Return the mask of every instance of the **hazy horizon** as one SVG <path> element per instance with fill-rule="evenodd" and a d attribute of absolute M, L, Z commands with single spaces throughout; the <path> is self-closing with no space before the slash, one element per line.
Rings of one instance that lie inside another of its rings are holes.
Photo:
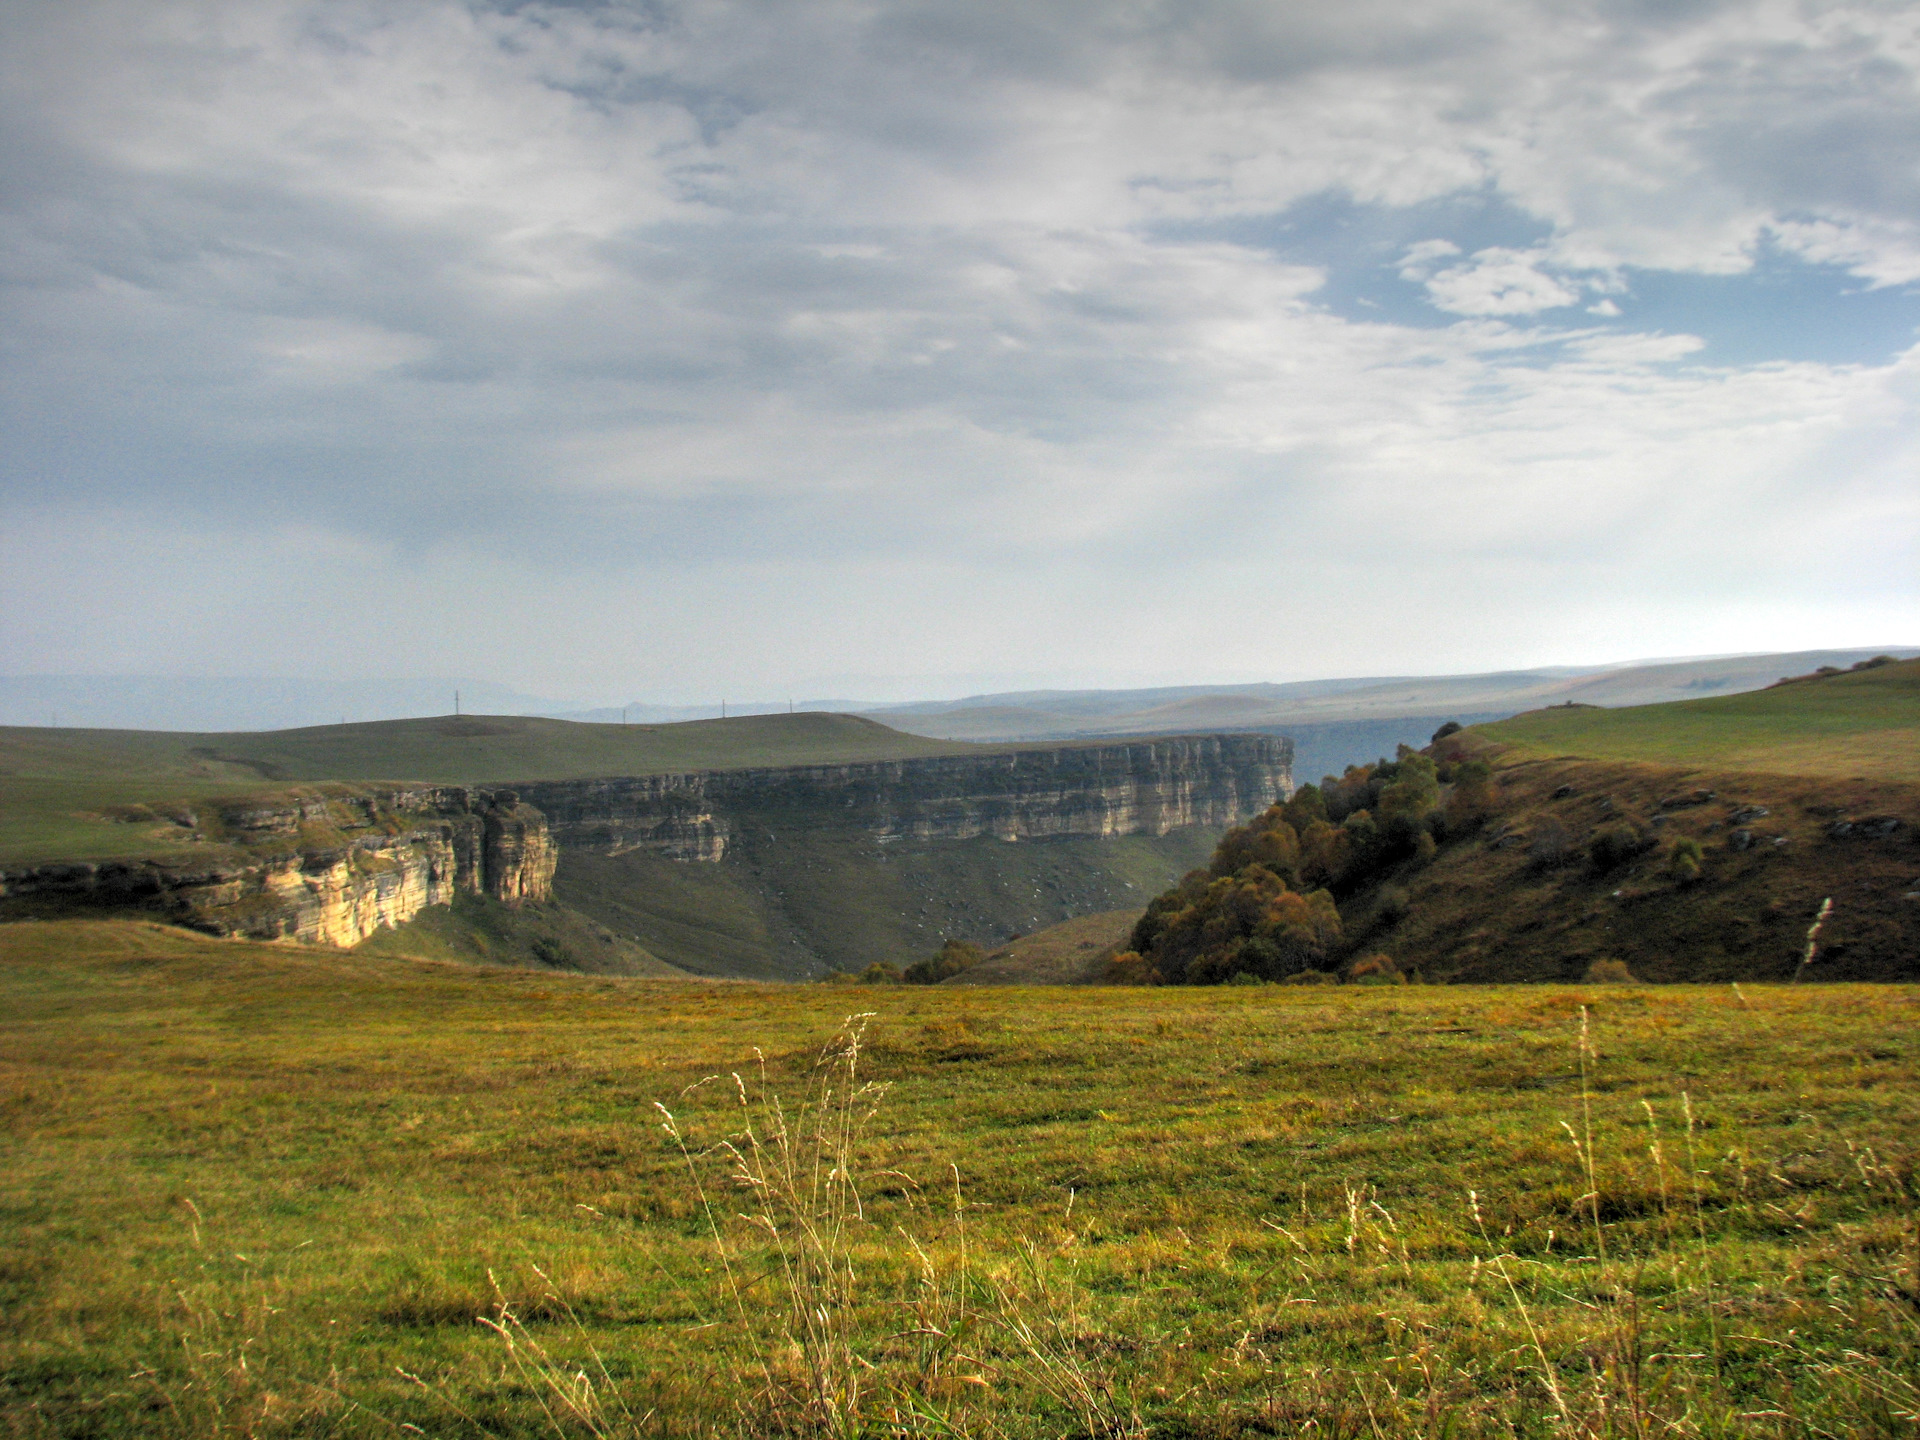
<path fill-rule="evenodd" d="M 1532 675 L 1581 676 L 1648 667 L 1763 657 L 1865 656 L 1883 652 L 1920 654 L 1920 646 L 1882 646 L 1831 646 L 1803 652 L 1736 652 L 1728 655 L 1648 657 L 1590 665 L 1503 666 L 1489 671 L 1344 675 L 1099 686 L 1044 685 L 947 693 L 923 693 L 718 697 L 650 696 L 613 690 L 610 701 L 579 695 L 536 695 L 473 676 L 358 677 L 338 680 L 266 675 L 154 675 L 72 674 L 0 675 L 0 725 L 214 731 L 283 728 L 342 722 L 429 717 L 460 709 L 470 714 L 519 714 L 611 720 L 624 708 L 634 722 L 708 718 L 721 712 L 743 715 L 830 709 L 858 713 L 1040 697 L 1177 691 L 1201 696 L 1257 688 Z"/>

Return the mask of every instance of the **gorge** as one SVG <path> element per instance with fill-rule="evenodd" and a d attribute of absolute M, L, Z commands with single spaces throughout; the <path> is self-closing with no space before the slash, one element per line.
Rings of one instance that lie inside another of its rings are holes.
<path fill-rule="evenodd" d="M 701 769 L 652 774 L 522 781 L 506 786 L 320 784 L 298 792 L 258 793 L 179 808 L 136 806 L 120 817 L 196 841 L 187 853 L 115 860 L 74 859 L 0 872 L 9 910 L 91 907 L 158 912 L 211 934 L 353 946 L 385 930 L 431 920 L 435 908 L 557 906 L 576 912 L 595 933 L 690 973 L 791 979 L 911 957 L 948 936 L 994 940 L 1075 914 L 1133 904 L 1206 856 L 1219 832 L 1291 793 L 1290 741 L 1245 734 L 1074 744 L 848 763 Z M 404 948 L 405 929 L 381 944 Z"/>

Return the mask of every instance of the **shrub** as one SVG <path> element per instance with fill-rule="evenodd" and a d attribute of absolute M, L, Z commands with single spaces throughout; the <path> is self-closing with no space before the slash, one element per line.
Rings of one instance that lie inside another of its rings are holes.
<path fill-rule="evenodd" d="M 1157 982 L 1150 964 L 1137 952 L 1129 950 L 1115 955 L 1107 963 L 1101 979 L 1104 983 L 1116 985 L 1150 985 Z"/>
<path fill-rule="evenodd" d="M 1436 730 L 1431 737 L 1432 741 L 1436 743 L 1452 735 L 1459 733 L 1463 728 L 1457 721 L 1448 721 Z"/>
<path fill-rule="evenodd" d="M 858 977 L 861 984 L 898 984 L 903 982 L 900 970 L 891 963 L 883 961 L 875 961 Z"/>
<path fill-rule="evenodd" d="M 1594 834 L 1589 843 L 1589 857 L 1595 869 L 1603 873 L 1623 865 L 1648 847 L 1640 832 L 1631 823 L 1619 822 L 1602 828 Z"/>
<path fill-rule="evenodd" d="M 1590 964 L 1585 977 L 1587 983 L 1600 984 L 1635 984 L 1639 983 L 1625 962 L 1617 959 L 1604 958 L 1595 960 Z"/>
<path fill-rule="evenodd" d="M 933 985 L 972 968 L 986 958 L 980 947 L 964 941 L 947 940 L 933 957 L 910 964 L 900 976 L 903 983 Z"/>
<path fill-rule="evenodd" d="M 1257 975 L 1243 970 L 1233 974 L 1225 983 L 1234 986 L 1260 986 L 1269 983 Z"/>
<path fill-rule="evenodd" d="M 1702 872 L 1703 851 L 1698 841 L 1688 837 L 1680 837 L 1674 841 L 1669 853 L 1667 864 L 1668 874 L 1681 885 L 1689 885 L 1699 880 Z"/>
<path fill-rule="evenodd" d="M 1575 846 L 1572 833 L 1556 818 L 1550 816 L 1541 820 L 1532 830 L 1527 851 L 1530 863 L 1534 869 L 1550 869 L 1565 864 L 1574 852 Z"/>
<path fill-rule="evenodd" d="M 1375 913 L 1382 922 L 1388 925 L 1396 924 L 1410 914 L 1411 902 L 1407 891 L 1400 887 L 1390 885 L 1382 888 L 1378 896 Z"/>
<path fill-rule="evenodd" d="M 1348 972 L 1349 982 L 1354 984 L 1403 985 L 1407 983 L 1406 978 L 1398 969 L 1391 957 L 1382 952 L 1357 960 Z"/>
<path fill-rule="evenodd" d="M 1320 985 L 1336 983 L 1336 977 L 1331 973 L 1314 970 L 1304 970 L 1285 977 L 1278 983 L 1290 985 Z"/>

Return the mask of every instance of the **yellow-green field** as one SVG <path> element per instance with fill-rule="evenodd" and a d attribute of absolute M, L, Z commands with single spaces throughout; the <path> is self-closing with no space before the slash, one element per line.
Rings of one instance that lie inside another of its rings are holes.
<path fill-rule="evenodd" d="M 1869 670 L 1849 672 L 1732 696 L 1617 709 L 1578 708 L 1544 709 L 1476 729 L 1477 734 L 1510 747 L 1513 757 L 1571 757 L 1713 767 L 1721 770 L 1911 782 L 1920 781 L 1920 661 L 1905 661 Z"/>
<path fill-rule="evenodd" d="M 1920 1397 L 1914 1160 L 1920 991 L 1910 987 L 962 989 L 727 986 L 507 972 L 196 939 L 152 925 L 47 921 L 0 926 L 2 1415 L 7 1436 L 775 1434 L 1046 1436 L 1914 1435 Z M 812 1065 L 853 1005 L 869 1009 L 859 1114 L 827 1147 L 860 1185 L 859 1211 L 836 1215 L 843 1187 L 801 1164 L 801 1206 L 730 1182 L 729 1134 L 750 1166 L 776 1155 L 776 1093 L 803 1162 Z M 491 1275 L 522 1321 L 502 1337 L 474 1320 L 495 1304 Z M 794 1263 L 783 1271 L 774 1239 L 741 1215 L 771 1218 Z M 656 1101 L 674 1114 L 689 1154 L 675 1148 Z"/>

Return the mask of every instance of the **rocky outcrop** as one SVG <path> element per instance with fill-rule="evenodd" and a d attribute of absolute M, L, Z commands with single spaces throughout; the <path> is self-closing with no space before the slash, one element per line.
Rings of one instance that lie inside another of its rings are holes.
<path fill-rule="evenodd" d="M 880 839 L 963 840 L 986 834 L 1010 842 L 1056 836 L 1162 835 L 1187 826 L 1227 828 L 1291 794 L 1291 743 L 1281 737 L 1245 734 L 1079 745 L 982 755 L 853 764 L 730 770 L 626 778 L 522 784 L 519 792 L 543 810 L 560 846 L 615 854 L 641 849 L 683 861 L 719 861 L 736 826 L 751 822 L 791 828 L 858 826 Z"/>
<path fill-rule="evenodd" d="M 217 860 L 169 859 L 44 866 L 0 873 L 0 896 L 34 901 L 162 911 L 181 922 L 220 935 L 352 946 L 385 926 L 402 924 L 430 905 L 450 903 L 457 892 L 483 893 L 511 903 L 549 899 L 557 853 L 543 816 L 512 792 L 443 787 L 406 787 L 357 793 L 256 797 L 204 808 L 196 818 L 220 845 Z"/>

